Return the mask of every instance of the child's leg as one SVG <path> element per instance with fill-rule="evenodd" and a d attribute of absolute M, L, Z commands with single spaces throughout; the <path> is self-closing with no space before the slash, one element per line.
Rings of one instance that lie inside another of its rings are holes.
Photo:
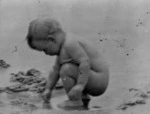
<path fill-rule="evenodd" d="M 86 85 L 84 90 L 82 94 L 82 101 L 84 105 L 85 108 L 89 108 L 88 107 L 90 100 L 91 100 L 89 95 L 95 96 L 99 96 L 103 94 L 105 91 L 108 85 L 109 77 L 109 72 L 107 70 L 102 72 L 97 72 L 90 70 L 90 74 L 89 79 L 87 85 Z"/>
<path fill-rule="evenodd" d="M 67 94 L 74 86 L 75 86 L 78 74 L 78 69 L 76 65 L 69 63 L 65 63 L 67 64 L 62 65 L 60 72 L 60 76 L 62 80 L 64 88 L 65 88 Z"/>
<path fill-rule="evenodd" d="M 76 85 L 76 81 L 78 76 L 78 66 L 75 65 L 70 63 L 69 63 L 62 65 L 60 72 L 60 76 L 62 80 L 64 88 L 65 88 L 67 94 L 69 93 L 72 88 Z M 66 101 L 58 105 L 58 107 L 62 108 L 73 107 L 79 107 L 83 106 L 82 99 L 81 101 L 81 96 L 77 96 L 78 100 L 75 101 L 70 98 L 69 97 L 69 101 Z"/>
<path fill-rule="evenodd" d="M 76 96 L 80 99 L 77 101 L 81 101 L 82 100 L 84 105 L 88 105 L 88 104 L 90 100 L 90 98 L 88 101 L 88 94 L 94 96 L 98 96 L 104 93 L 108 85 L 109 77 L 109 72 L 107 70 L 102 72 L 96 72 L 92 70 L 90 70 L 89 78 L 88 81 L 87 85 L 86 85 L 84 90 L 82 96 Z M 67 94 L 68 94 L 68 93 L 72 88 L 73 87 L 77 84 L 76 83 L 78 77 L 78 73 L 79 71 L 78 66 L 74 65 L 76 64 L 67 63 L 67 64 L 62 65 L 60 72 L 60 75 L 62 79 L 63 84 Z M 82 104 L 78 102 L 77 104 L 80 105 Z M 69 100 L 71 100 L 70 97 Z M 87 99 L 84 99 L 85 98 Z"/>
<path fill-rule="evenodd" d="M 83 91 L 82 94 L 82 101 L 85 108 L 88 108 L 90 100 L 92 99 L 90 97 L 87 92 L 86 94 L 86 91 Z"/>

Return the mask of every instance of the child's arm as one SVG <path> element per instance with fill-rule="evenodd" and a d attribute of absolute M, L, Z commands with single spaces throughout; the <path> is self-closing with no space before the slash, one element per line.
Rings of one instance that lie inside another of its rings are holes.
<path fill-rule="evenodd" d="M 50 73 L 48 77 L 48 79 L 46 85 L 45 91 L 43 97 L 46 99 L 44 100 L 49 100 L 51 96 L 51 93 L 52 91 L 59 79 L 59 73 L 60 67 L 58 61 L 58 56 L 55 63 L 55 64 L 52 71 Z"/>
<path fill-rule="evenodd" d="M 89 76 L 90 67 L 90 63 L 89 58 L 87 54 L 83 48 L 79 43 L 75 42 L 76 43 L 72 43 L 69 45 L 68 46 L 66 50 L 67 50 L 69 56 L 75 61 L 79 64 L 79 73 L 76 85 L 71 89 L 73 90 L 71 90 L 74 95 L 74 93 L 81 94 L 77 92 L 81 92 L 82 92 L 84 88 L 87 83 Z M 76 92 L 74 92 L 75 90 Z"/>

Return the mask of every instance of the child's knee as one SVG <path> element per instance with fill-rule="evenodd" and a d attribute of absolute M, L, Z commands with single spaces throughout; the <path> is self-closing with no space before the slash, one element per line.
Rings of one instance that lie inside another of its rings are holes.
<path fill-rule="evenodd" d="M 63 64 L 61 67 L 60 72 L 60 76 L 62 80 L 64 87 L 67 93 L 69 92 L 71 88 L 75 85 L 75 81 L 76 82 L 74 77 L 77 77 L 74 75 L 77 75 L 77 66 L 74 65 L 69 63 L 65 63 L 67 64 Z"/>
<path fill-rule="evenodd" d="M 62 65 L 59 73 L 61 77 L 72 76 L 74 76 L 78 74 L 78 69 L 76 65 L 69 63 L 64 64 Z"/>

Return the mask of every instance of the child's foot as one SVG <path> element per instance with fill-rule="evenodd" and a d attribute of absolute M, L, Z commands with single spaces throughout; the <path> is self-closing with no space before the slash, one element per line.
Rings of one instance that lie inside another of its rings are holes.
<path fill-rule="evenodd" d="M 85 109 L 86 107 L 88 110 L 89 103 L 91 99 L 89 95 L 85 94 L 82 95 L 82 101 Z"/>
<path fill-rule="evenodd" d="M 70 110 L 77 110 L 75 109 L 79 110 L 83 108 L 83 104 L 81 100 L 75 101 L 68 100 L 64 101 L 56 106 L 58 106 L 58 107 L 63 109 Z"/>

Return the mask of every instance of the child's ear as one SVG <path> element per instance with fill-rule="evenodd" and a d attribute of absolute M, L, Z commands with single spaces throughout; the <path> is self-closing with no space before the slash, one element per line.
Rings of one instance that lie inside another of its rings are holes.
<path fill-rule="evenodd" d="M 55 36 L 54 38 L 52 35 L 48 35 L 47 39 L 48 39 L 53 42 L 56 42 Z"/>

